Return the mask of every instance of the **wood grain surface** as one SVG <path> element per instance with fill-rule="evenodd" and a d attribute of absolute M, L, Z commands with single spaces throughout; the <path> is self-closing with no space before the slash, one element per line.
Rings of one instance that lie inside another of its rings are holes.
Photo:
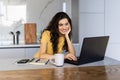
<path fill-rule="evenodd" d="M 25 44 L 33 44 L 37 43 L 36 30 L 36 24 L 34 23 L 26 23 L 25 25 L 24 23 L 24 28 L 25 40 Z"/>
<path fill-rule="evenodd" d="M 54 68 L 38 69 L 22 70 L 16 70 L 4 71 L 0 71 L 0 80 L 120 80 L 120 66 L 96 66 L 94 67 L 77 67 L 61 68 L 63 67 Z"/>

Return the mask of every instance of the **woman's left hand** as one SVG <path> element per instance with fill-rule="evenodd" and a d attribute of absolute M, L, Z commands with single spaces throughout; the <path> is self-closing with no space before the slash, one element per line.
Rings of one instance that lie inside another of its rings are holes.
<path fill-rule="evenodd" d="M 68 35 L 70 33 L 71 29 L 71 26 L 66 33 L 65 35 Z"/>
<path fill-rule="evenodd" d="M 77 60 L 76 56 L 70 53 L 69 53 L 65 55 L 65 59 L 66 57 L 67 59 L 76 61 Z"/>

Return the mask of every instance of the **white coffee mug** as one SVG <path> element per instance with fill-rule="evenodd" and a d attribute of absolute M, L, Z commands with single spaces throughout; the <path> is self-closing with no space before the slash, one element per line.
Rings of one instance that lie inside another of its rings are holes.
<path fill-rule="evenodd" d="M 51 63 L 57 66 L 63 66 L 64 64 L 64 54 L 60 53 L 58 53 L 53 56 L 54 62 L 51 58 L 50 60 L 50 64 Z"/>

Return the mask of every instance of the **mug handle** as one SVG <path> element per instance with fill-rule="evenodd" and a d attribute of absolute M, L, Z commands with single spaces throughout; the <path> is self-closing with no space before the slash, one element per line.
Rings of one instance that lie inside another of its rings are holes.
<path fill-rule="evenodd" d="M 54 61 L 52 61 L 52 59 L 50 59 L 50 62 L 51 64 L 56 65 L 56 63 Z M 54 59 L 54 58 L 53 58 Z"/>

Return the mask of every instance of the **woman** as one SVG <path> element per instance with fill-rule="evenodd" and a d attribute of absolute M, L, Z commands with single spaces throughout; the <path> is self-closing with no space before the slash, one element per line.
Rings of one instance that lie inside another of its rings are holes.
<path fill-rule="evenodd" d="M 71 19 L 70 18 L 66 13 L 62 12 L 58 12 L 52 19 L 46 29 L 43 31 L 41 39 L 40 47 L 39 51 L 35 54 L 35 58 L 45 58 L 49 59 L 53 58 L 53 55 L 57 53 L 62 53 L 63 50 L 66 51 L 65 58 L 72 60 L 76 60 L 75 50 L 74 49 L 71 41 L 72 27 Z"/>

